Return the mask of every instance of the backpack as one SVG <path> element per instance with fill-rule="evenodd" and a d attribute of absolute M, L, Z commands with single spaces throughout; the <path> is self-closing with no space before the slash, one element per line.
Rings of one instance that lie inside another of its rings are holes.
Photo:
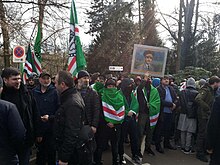
<path fill-rule="evenodd" d="M 185 109 L 186 107 L 186 114 L 188 118 L 196 118 L 197 114 L 197 105 L 195 101 L 195 98 L 198 93 L 194 92 L 189 91 L 191 90 L 186 89 L 185 92 L 186 92 L 185 95 L 186 93 L 185 99 L 186 97 L 185 107 L 186 105 Z"/>

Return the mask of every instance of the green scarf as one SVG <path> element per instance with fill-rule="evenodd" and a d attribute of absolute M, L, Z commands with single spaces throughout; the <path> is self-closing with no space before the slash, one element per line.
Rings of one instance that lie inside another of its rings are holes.
<path fill-rule="evenodd" d="M 155 127 L 159 117 L 160 109 L 160 98 L 159 93 L 157 89 L 151 85 L 150 98 L 150 99 L 148 102 L 146 88 L 144 88 L 142 89 L 144 96 L 149 108 L 150 122 L 151 129 Z"/>
<path fill-rule="evenodd" d="M 122 94 L 121 91 L 120 91 L 115 88 L 103 88 L 102 97 L 102 104 L 104 115 L 106 121 L 111 123 L 113 124 L 117 124 L 122 123 L 124 119 L 125 113 L 124 99 Z"/>

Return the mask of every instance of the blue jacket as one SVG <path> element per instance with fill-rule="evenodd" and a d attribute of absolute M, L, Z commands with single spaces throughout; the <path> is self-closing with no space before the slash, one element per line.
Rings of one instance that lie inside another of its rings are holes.
<path fill-rule="evenodd" d="M 40 124 L 39 128 L 42 135 L 43 135 L 46 133 L 52 133 L 54 117 L 55 113 L 59 107 L 59 102 L 58 93 L 56 89 L 53 85 L 51 85 L 47 88 L 46 92 L 43 93 L 42 94 L 40 85 L 37 86 L 37 87 L 33 89 L 33 94 L 36 101 L 38 111 L 39 111 L 40 116 L 47 115 L 49 115 L 49 120 L 50 121 L 46 122 L 41 121 Z"/>
<path fill-rule="evenodd" d="M 18 150 L 24 143 L 25 138 L 26 130 L 21 119 L 18 111 L 15 105 L 6 101 L 0 100 L 0 164 L 3 165 L 13 165 L 17 163 L 18 161 L 16 154 Z"/>

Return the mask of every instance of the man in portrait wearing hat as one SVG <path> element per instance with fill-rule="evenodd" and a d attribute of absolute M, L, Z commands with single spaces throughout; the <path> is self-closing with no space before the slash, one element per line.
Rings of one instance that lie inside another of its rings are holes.
<path fill-rule="evenodd" d="M 39 85 L 35 88 L 33 90 L 33 94 L 36 100 L 37 104 L 37 108 L 41 117 L 41 121 L 39 126 L 41 134 L 43 135 L 42 141 L 37 144 L 38 148 L 36 164 L 41 165 L 46 164 L 47 161 L 49 165 L 54 165 L 56 160 L 55 147 L 54 149 L 53 140 L 53 125 L 54 117 L 55 113 L 59 107 L 59 104 L 58 93 L 56 89 L 51 83 L 51 78 L 50 74 L 46 72 L 42 72 L 39 77 Z"/>
<path fill-rule="evenodd" d="M 138 70 L 149 71 L 155 71 L 155 67 L 153 63 L 152 65 L 153 59 L 153 52 L 149 50 L 146 50 L 143 54 L 145 60 L 143 64 L 139 65 L 137 68 Z"/>

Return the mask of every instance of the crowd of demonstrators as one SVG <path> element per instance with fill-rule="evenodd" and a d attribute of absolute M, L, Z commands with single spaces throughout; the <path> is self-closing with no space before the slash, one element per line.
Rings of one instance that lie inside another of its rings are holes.
<path fill-rule="evenodd" d="M 42 72 L 38 78 L 34 75 L 30 76 L 25 86 L 21 81 L 21 77 L 19 71 L 14 68 L 7 68 L 2 71 L 3 82 L 0 77 L 0 90 L 4 87 L 1 95 L 0 106 L 0 140 L 0 164 L 7 165 L 15 164 L 28 165 L 31 153 L 31 149 L 34 144 L 37 147 L 36 164 L 41 165 L 57 165 L 98 165 L 105 164 L 102 159 L 102 154 L 109 142 L 111 142 L 112 160 L 112 165 L 119 165 L 126 164 L 124 147 L 125 139 L 129 137 L 132 161 L 136 164 L 141 164 L 144 152 L 151 155 L 155 155 L 152 146 L 155 145 L 156 151 L 162 154 L 166 153 L 164 149 L 176 150 L 179 140 L 181 149 L 186 154 L 192 154 L 196 145 L 196 158 L 204 162 L 208 162 L 207 153 L 211 154 L 210 159 L 210 165 L 215 165 L 219 164 L 219 140 L 215 140 L 219 138 L 219 103 L 220 79 L 216 76 L 210 77 L 208 80 L 202 79 L 196 82 L 195 78 L 190 77 L 182 82 L 179 86 L 175 84 L 175 78 L 171 75 L 166 75 L 161 78 L 153 77 L 152 79 L 148 72 L 143 76 L 131 77 L 124 75 L 117 78 L 110 75 L 101 75 L 100 73 L 90 74 L 86 70 L 79 71 L 74 80 L 71 74 L 65 71 L 60 71 L 56 76 L 53 83 L 51 75 L 46 72 Z"/>

